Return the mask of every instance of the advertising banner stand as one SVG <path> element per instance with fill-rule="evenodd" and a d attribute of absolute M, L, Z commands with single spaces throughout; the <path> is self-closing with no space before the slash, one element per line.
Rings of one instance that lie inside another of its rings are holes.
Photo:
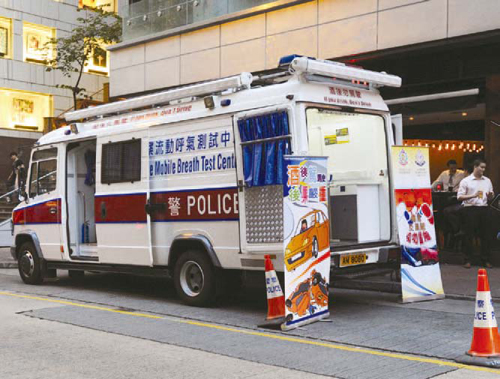
<path fill-rule="evenodd" d="M 409 302 L 422 301 L 445 298 L 442 284 L 437 247 L 432 200 L 429 165 L 429 148 L 418 147 L 392 146 L 392 153 L 393 175 L 395 195 L 397 224 L 402 256 L 401 267 L 402 302 Z"/>
<path fill-rule="evenodd" d="M 284 161 L 283 189 L 284 255 L 284 273 L 285 281 L 284 285 L 286 314 L 285 322 L 282 326 L 282 330 L 288 330 L 329 317 L 328 302 L 328 290 L 330 271 L 330 231 L 328 207 L 327 170 L 327 157 L 285 156 Z"/>

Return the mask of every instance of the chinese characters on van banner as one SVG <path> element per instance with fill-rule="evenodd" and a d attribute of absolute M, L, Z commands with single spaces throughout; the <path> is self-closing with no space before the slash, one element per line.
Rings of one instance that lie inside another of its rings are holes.
<path fill-rule="evenodd" d="M 330 268 L 330 249 L 327 178 L 327 157 L 307 157 L 285 156 L 284 173 L 283 177 L 284 199 L 283 204 L 285 279 L 284 287 L 286 311 L 286 320 L 282 327 L 285 331 L 329 316 L 328 303 L 328 291 Z"/>
<path fill-rule="evenodd" d="M 438 255 L 432 201 L 429 164 L 429 149 L 422 147 L 411 147 L 393 146 L 392 151 L 392 159 L 394 170 L 393 178 L 394 182 L 398 233 L 402 251 L 401 270 L 402 294 L 403 302 L 410 302 L 440 298 L 444 298 Z"/>
<path fill-rule="evenodd" d="M 148 145 L 149 165 L 149 175 L 150 179 L 159 178 L 174 175 L 201 173 L 208 173 L 216 171 L 230 170 L 234 170 L 236 166 L 236 162 L 234 154 L 232 132 L 228 129 L 222 129 L 217 131 L 192 133 L 166 137 L 159 137 L 150 140 Z"/>

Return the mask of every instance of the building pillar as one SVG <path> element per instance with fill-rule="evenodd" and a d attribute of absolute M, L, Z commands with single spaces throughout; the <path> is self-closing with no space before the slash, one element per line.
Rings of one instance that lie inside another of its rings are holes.
<path fill-rule="evenodd" d="M 500 109 L 500 75 L 493 75 L 486 78 L 485 111 L 485 157 L 487 164 L 487 169 L 486 176 L 490 178 L 493 184 L 494 190 L 496 194 L 500 193 Z"/>

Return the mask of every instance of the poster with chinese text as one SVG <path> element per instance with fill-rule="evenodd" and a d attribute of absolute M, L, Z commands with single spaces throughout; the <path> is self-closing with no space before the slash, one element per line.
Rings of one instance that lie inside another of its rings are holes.
<path fill-rule="evenodd" d="M 307 157 L 285 156 L 284 173 L 284 200 L 283 204 L 285 279 L 284 287 L 286 311 L 286 320 L 282 327 L 286 331 L 318 320 L 329 316 L 328 303 L 328 292 L 330 268 L 330 232 L 328 206 L 327 167 L 327 157 Z"/>
<path fill-rule="evenodd" d="M 397 223 L 402 255 L 401 264 L 401 277 L 403 302 L 410 302 L 442 298 L 444 297 L 439 262 L 433 212 L 429 165 L 429 153 L 428 148 L 420 147 L 410 147 L 393 146 L 392 151 L 392 159 L 394 171 L 393 179 L 394 181 Z"/>

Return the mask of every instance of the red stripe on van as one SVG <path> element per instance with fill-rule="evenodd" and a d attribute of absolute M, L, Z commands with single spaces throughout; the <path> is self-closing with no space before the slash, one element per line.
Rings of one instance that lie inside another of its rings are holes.
<path fill-rule="evenodd" d="M 126 194 L 124 195 L 119 195 L 99 196 L 95 198 L 95 219 L 97 223 L 104 223 L 137 222 L 142 223 L 147 221 L 145 209 L 146 199 L 146 194 Z"/>
<path fill-rule="evenodd" d="M 15 225 L 30 224 L 60 223 L 61 223 L 61 199 L 54 199 L 43 203 L 37 204 L 13 211 L 13 222 Z"/>
<path fill-rule="evenodd" d="M 236 188 L 226 188 L 222 189 L 209 189 L 190 191 L 183 191 L 156 193 L 151 193 L 151 203 L 156 206 L 151 215 L 153 222 L 187 221 L 238 220 L 238 197 Z M 147 221 L 147 215 L 145 210 L 146 200 L 146 194 L 125 194 L 123 195 L 100 195 L 95 198 L 95 218 L 97 223 L 143 223 Z"/>

